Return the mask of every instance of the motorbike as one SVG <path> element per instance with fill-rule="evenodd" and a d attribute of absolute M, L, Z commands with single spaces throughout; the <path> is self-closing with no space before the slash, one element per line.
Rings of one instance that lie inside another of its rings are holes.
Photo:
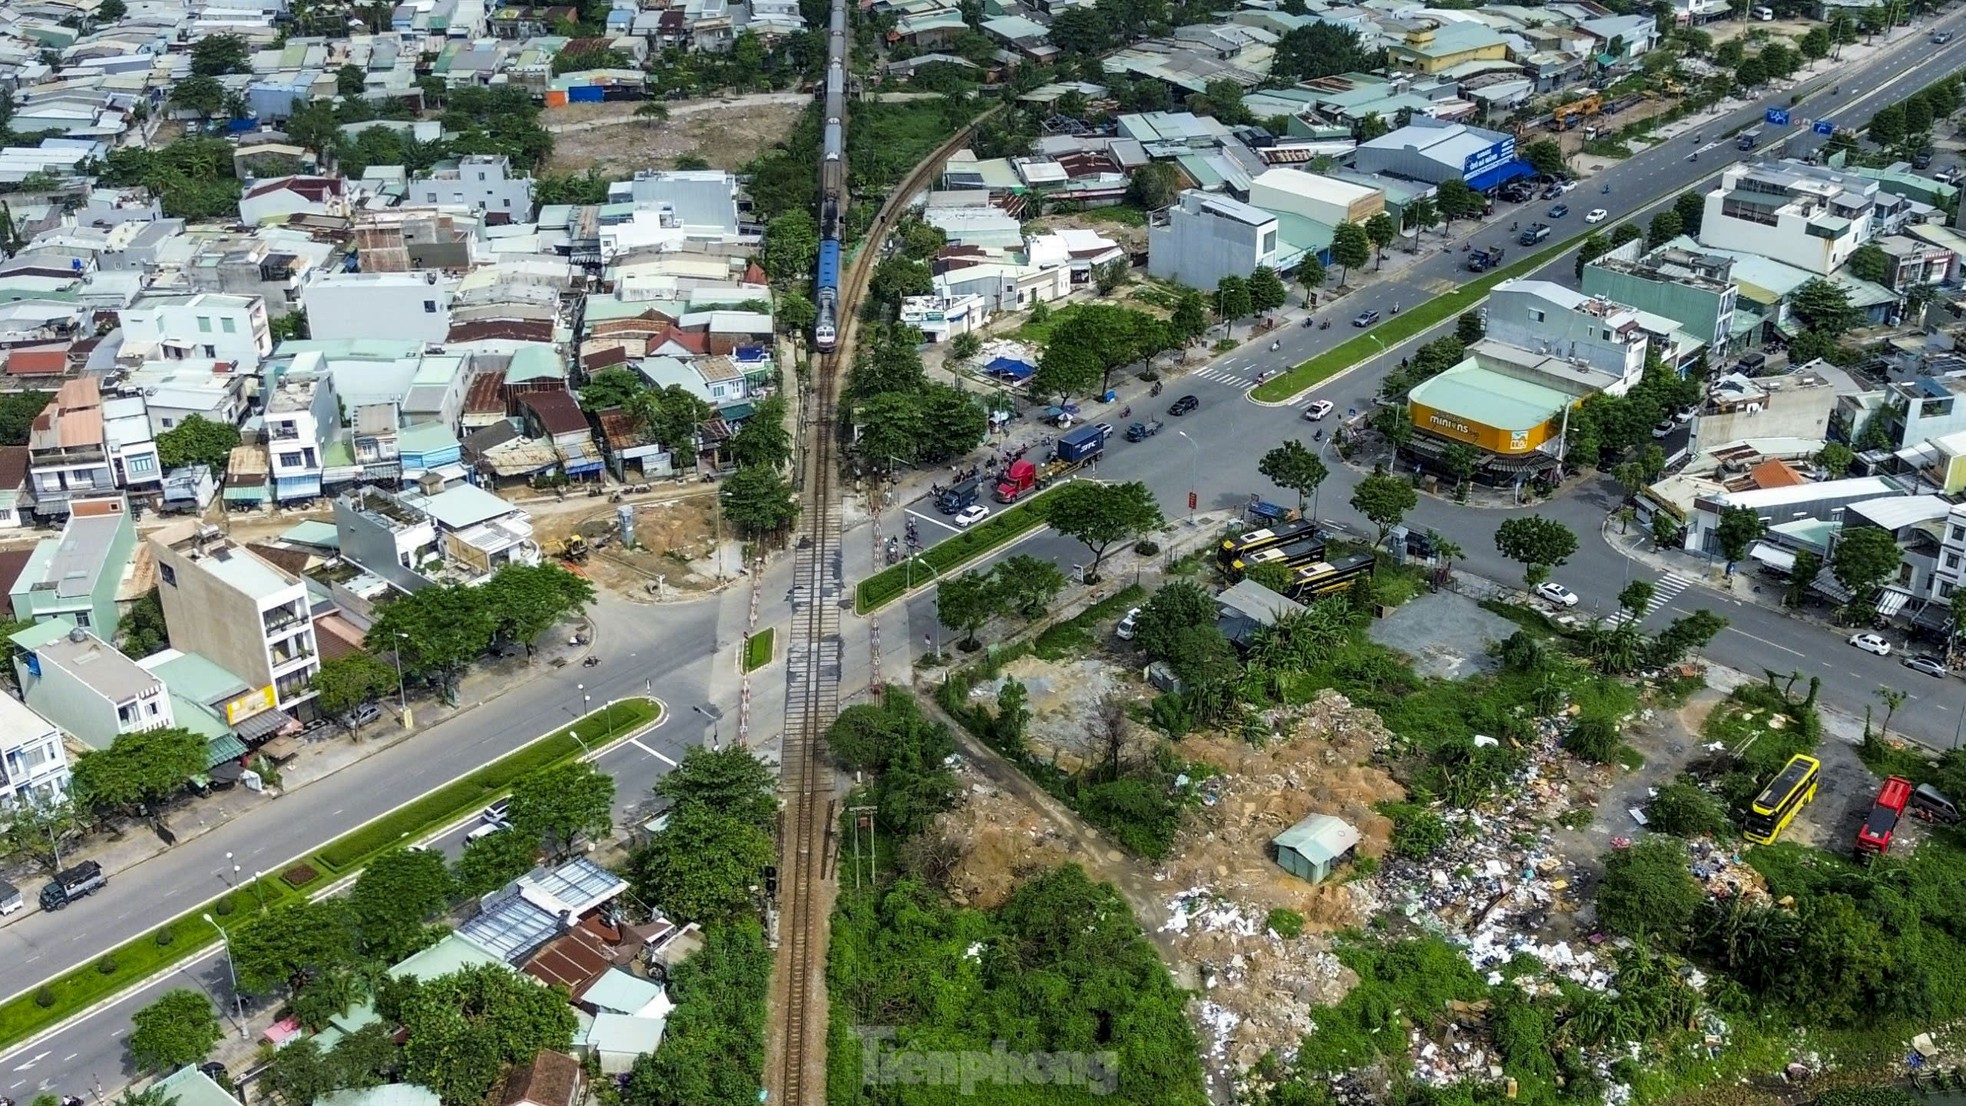
<path fill-rule="evenodd" d="M 1321 441 L 1324 436 L 1324 430 L 1320 428 L 1314 432 L 1314 441 Z"/>
<path fill-rule="evenodd" d="M 1397 302 L 1392 305 L 1390 312 L 1391 314 L 1396 315 L 1400 312 L 1400 306 Z"/>
<path fill-rule="evenodd" d="M 1319 329 L 1324 330 L 1328 330 L 1330 326 L 1329 320 L 1324 320 L 1319 323 Z"/>
<path fill-rule="evenodd" d="M 1129 417 L 1131 413 L 1131 409 L 1130 405 L 1124 408 L 1120 414 L 1120 418 L 1124 419 Z"/>
<path fill-rule="evenodd" d="M 1280 349 L 1280 340 L 1273 340 L 1269 350 L 1276 351 Z"/>
<path fill-rule="evenodd" d="M 1471 247 L 1471 243 L 1464 243 L 1461 248 L 1461 252 L 1466 253 L 1470 251 Z"/>
<path fill-rule="evenodd" d="M 1601 186 L 1600 190 L 1601 194 L 1608 194 L 1610 190 L 1608 184 Z"/>
<path fill-rule="evenodd" d="M 1690 161 L 1697 162 L 1699 158 L 1697 151 L 1691 156 Z"/>
<path fill-rule="evenodd" d="M 1698 142 L 1703 141 L 1703 132 L 1697 132 L 1693 139 L 1696 143 Z"/>
<path fill-rule="evenodd" d="M 1162 383 L 1157 381 L 1150 387 L 1150 397 L 1157 397 L 1162 393 L 1163 387 Z"/>
<path fill-rule="evenodd" d="M 593 655 L 589 655 L 582 662 L 582 667 L 595 667 L 600 663 L 598 657 Z"/>

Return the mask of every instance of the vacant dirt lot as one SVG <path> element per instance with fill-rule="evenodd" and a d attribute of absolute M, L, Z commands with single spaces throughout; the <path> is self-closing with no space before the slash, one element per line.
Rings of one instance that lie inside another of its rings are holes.
<path fill-rule="evenodd" d="M 636 103 L 581 104 L 548 111 L 544 121 L 554 131 L 555 145 L 548 172 L 581 172 L 591 168 L 606 177 L 622 177 L 638 169 L 672 168 L 677 158 L 688 154 L 703 158 L 714 168 L 736 169 L 789 134 L 803 107 L 803 97 L 795 103 L 672 104 L 672 119 L 658 124 L 634 118 Z M 565 125 L 601 123 L 581 130 L 559 130 Z"/>

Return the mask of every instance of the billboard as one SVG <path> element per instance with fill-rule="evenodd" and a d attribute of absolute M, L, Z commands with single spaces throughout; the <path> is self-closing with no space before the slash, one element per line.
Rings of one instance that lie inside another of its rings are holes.
<path fill-rule="evenodd" d="M 1416 429 L 1428 431 L 1437 436 L 1465 443 L 1498 455 L 1516 455 L 1530 452 L 1558 435 L 1560 428 L 1555 418 L 1528 429 L 1499 428 L 1419 403 L 1409 402 L 1409 411 L 1412 424 Z"/>
<path fill-rule="evenodd" d="M 1481 173 L 1512 161 L 1516 155 L 1516 139 L 1512 136 L 1505 136 L 1484 150 L 1473 153 L 1464 158 L 1462 173 L 1463 179 L 1475 177 Z"/>
<path fill-rule="evenodd" d="M 228 725 L 235 725 L 242 720 L 262 711 L 271 709 L 275 706 L 274 688 L 269 685 L 240 696 L 225 703 L 224 708 L 224 715 Z"/>

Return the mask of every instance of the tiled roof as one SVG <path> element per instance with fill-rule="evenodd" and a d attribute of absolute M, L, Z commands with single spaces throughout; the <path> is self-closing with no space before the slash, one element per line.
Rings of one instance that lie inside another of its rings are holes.
<path fill-rule="evenodd" d="M 503 414 L 508 408 L 503 389 L 504 382 L 502 372 L 480 372 L 473 378 L 468 387 L 463 410 L 469 413 L 485 413 L 494 412 Z"/>
<path fill-rule="evenodd" d="M 533 412 L 548 435 L 579 432 L 588 429 L 586 420 L 573 396 L 564 390 L 524 393 L 518 401 Z"/>
<path fill-rule="evenodd" d="M 29 467 L 29 450 L 24 446 L 0 447 L 0 491 L 7 491 L 21 488 L 26 478 Z"/>
<path fill-rule="evenodd" d="M 574 1058 L 554 1050 L 541 1050 L 529 1066 L 511 1068 L 506 1077 L 499 1106 L 572 1106 L 581 1084 L 581 1066 Z"/>
<path fill-rule="evenodd" d="M 626 346 L 610 346 L 581 355 L 581 360 L 584 367 L 590 370 L 596 370 L 607 367 L 626 364 L 629 359 Z"/>
<path fill-rule="evenodd" d="M 447 336 L 448 341 L 454 343 L 488 340 L 508 340 L 538 342 L 552 341 L 554 327 L 551 320 L 495 319 L 454 323 Z"/>
<path fill-rule="evenodd" d="M 15 348 L 9 352 L 6 361 L 6 371 L 8 375 L 19 376 L 63 375 L 68 369 L 68 347 L 52 348 L 38 347 L 34 348 Z"/>

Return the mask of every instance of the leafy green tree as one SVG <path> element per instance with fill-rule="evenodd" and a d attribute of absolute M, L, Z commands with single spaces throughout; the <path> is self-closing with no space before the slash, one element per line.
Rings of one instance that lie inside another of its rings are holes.
<path fill-rule="evenodd" d="M 1613 931 L 1632 937 L 1648 939 L 1668 947 L 1682 946 L 1694 917 L 1705 898 L 1705 892 L 1692 875 L 1684 844 L 1673 837 L 1657 836 L 1644 838 L 1629 848 L 1615 851 L 1605 860 L 1605 872 L 1596 898 L 1599 920 Z"/>
<path fill-rule="evenodd" d="M 484 590 L 463 585 L 441 585 L 398 596 L 379 606 L 367 639 L 395 646 L 406 677 L 427 679 L 445 694 L 451 693 L 464 668 L 490 647 L 499 619 L 487 601 Z"/>
<path fill-rule="evenodd" d="M 1826 442 L 1814 459 L 1823 467 L 1829 479 L 1836 479 L 1847 475 L 1855 460 L 1855 454 L 1849 447 L 1839 442 Z"/>
<path fill-rule="evenodd" d="M 16 393 L 0 393 L 0 445 L 13 446 L 27 445 L 30 426 L 53 398 L 51 393 L 36 391 L 27 391 Z"/>
<path fill-rule="evenodd" d="M 1315 494 L 1324 480 L 1329 477 L 1329 469 L 1317 454 L 1306 448 L 1299 439 L 1286 439 L 1282 444 L 1265 453 L 1259 462 L 1258 472 L 1280 487 L 1295 491 L 1298 497 L 1298 511 L 1302 511 L 1307 497 Z"/>
<path fill-rule="evenodd" d="M 223 109 L 225 93 L 224 87 L 214 77 L 194 75 L 179 82 L 172 88 L 168 99 L 171 106 L 183 110 L 192 111 L 202 118 L 210 118 L 219 114 Z"/>
<path fill-rule="evenodd" d="M 813 270 L 819 247 L 819 230 L 812 214 L 803 208 L 791 208 L 775 216 L 768 222 L 761 262 L 765 270 L 775 282 L 794 282 Z"/>
<path fill-rule="evenodd" d="M 462 894 L 470 896 L 482 895 L 503 887 L 536 865 L 538 842 L 509 828 L 466 842 L 453 873 L 456 884 Z"/>
<path fill-rule="evenodd" d="M 1592 262 L 1610 252 L 1612 246 L 1604 234 L 1592 230 L 1580 243 L 1574 265 L 1574 273 L 1580 280 L 1586 267 Z"/>
<path fill-rule="evenodd" d="M 1084 544 L 1093 559 L 1085 574 L 1088 582 L 1097 579 L 1099 568 L 1109 548 L 1115 543 L 1136 538 L 1160 526 L 1164 518 L 1153 494 L 1143 483 L 1105 484 L 1086 481 L 1075 481 L 1050 493 L 1046 500 L 1046 518 L 1053 529 Z"/>
<path fill-rule="evenodd" d="M 775 394 L 759 402 L 752 416 L 746 420 L 731 440 L 729 448 L 733 459 L 741 466 L 759 466 L 775 469 L 783 468 L 791 461 L 793 446 L 787 426 L 787 406 L 783 395 Z"/>
<path fill-rule="evenodd" d="M 65 795 L 46 796 L 31 795 L 20 798 L 7 810 L 8 822 L 0 834 L 0 844 L 8 857 L 31 859 L 34 864 L 51 874 L 63 868 L 62 853 L 67 844 L 80 835 L 84 827 L 81 813 L 72 799 Z"/>
<path fill-rule="evenodd" d="M 1003 611 L 1002 596 L 990 571 L 973 571 L 955 577 L 944 579 L 937 588 L 936 604 L 937 618 L 941 626 L 963 633 L 962 645 L 968 649 L 979 646 L 976 635 L 980 628 Z"/>
<path fill-rule="evenodd" d="M 1252 311 L 1259 314 L 1283 308 L 1287 301 L 1287 292 L 1283 283 L 1274 270 L 1266 266 L 1258 266 L 1249 276 L 1246 283 Z"/>
<path fill-rule="evenodd" d="M 1646 238 L 1648 248 L 1655 248 L 1680 235 L 1683 230 L 1683 223 L 1676 209 L 1669 208 L 1655 215 L 1648 226 Z"/>
<path fill-rule="evenodd" d="M 735 745 L 715 750 L 697 746 L 690 748 L 679 765 L 655 784 L 655 794 L 671 803 L 676 810 L 693 804 L 734 817 L 765 832 L 776 824 L 778 810 L 776 774 L 747 749 Z"/>
<path fill-rule="evenodd" d="M 1554 139 L 1542 138 L 1523 145 L 1518 152 L 1539 174 L 1546 176 L 1561 176 L 1567 172 L 1566 159 L 1560 145 Z"/>
<path fill-rule="evenodd" d="M 877 263 L 868 285 L 868 292 L 871 302 L 898 316 L 902 298 L 933 294 L 933 275 L 927 265 L 898 253 L 888 256 Z"/>
<path fill-rule="evenodd" d="M 204 1060 L 224 1035 L 210 1001 L 200 992 L 184 988 L 176 988 L 166 992 L 134 1014 L 128 1044 L 132 1062 L 141 1071 L 166 1072 Z"/>
<path fill-rule="evenodd" d="M 315 1038 L 303 1036 L 276 1050 L 259 1077 L 259 1085 L 285 1106 L 308 1106 L 342 1088 L 338 1071 L 322 1052 Z"/>
<path fill-rule="evenodd" d="M 1367 47 L 1356 30 L 1340 24 L 1312 21 L 1289 30 L 1277 42 L 1275 56 L 1271 64 L 1271 73 L 1277 77 L 1300 81 L 1370 70 L 1379 66 L 1379 52 Z"/>
<path fill-rule="evenodd" d="M 725 480 L 719 496 L 725 518 L 746 534 L 756 536 L 782 532 L 791 526 L 799 514 L 799 506 L 790 486 L 778 471 L 753 466 L 739 468 Z"/>
<path fill-rule="evenodd" d="M 334 719 L 352 734 L 357 733 L 361 724 L 359 708 L 396 689 L 396 677 L 392 666 L 384 663 L 362 649 L 325 661 L 308 684 L 316 693 L 316 706 L 325 715 Z"/>
<path fill-rule="evenodd" d="M 1208 322 L 1206 301 L 1200 293 L 1191 290 L 1180 295 L 1170 319 L 1171 327 L 1184 342 L 1191 342 L 1207 331 Z"/>
<path fill-rule="evenodd" d="M 393 1015 L 408 1033 L 402 1055 L 404 1079 L 435 1091 L 446 1106 L 471 1106 L 483 1102 L 508 1067 L 528 1065 L 542 1049 L 566 1050 L 571 1044 L 577 1018 L 562 994 L 502 965 L 470 967 L 432 980 L 407 979 L 385 994 Z"/>
<path fill-rule="evenodd" d="M 88 751 L 75 761 L 70 788 L 77 803 L 100 812 L 137 813 L 150 804 L 174 796 L 208 766 L 207 742 L 203 737 L 179 726 L 119 734 L 108 749 Z"/>
<path fill-rule="evenodd" d="M 127 13 L 127 9 L 124 0 L 104 0 L 97 6 L 95 17 L 98 22 L 104 24 L 117 22 L 124 18 Z"/>
<path fill-rule="evenodd" d="M 1815 61 L 1828 57 L 1834 47 L 1828 26 L 1817 25 L 1806 32 L 1798 42 L 1798 50 L 1805 59 Z"/>
<path fill-rule="evenodd" d="M 1800 607 L 1806 598 L 1809 589 L 1821 572 L 1823 565 L 1821 556 L 1812 551 L 1804 550 L 1796 553 L 1794 566 L 1791 571 L 1783 602 L 1790 607 Z"/>
<path fill-rule="evenodd" d="M 1857 609 L 1867 609 L 1874 603 L 1875 592 L 1898 573 L 1902 559 L 1902 551 L 1889 531 L 1867 526 L 1846 527 L 1838 535 L 1831 551 L 1830 568 L 1837 582 L 1853 595 L 1852 606 Z"/>
<path fill-rule="evenodd" d="M 236 427 L 206 419 L 194 413 L 187 416 L 176 426 L 156 438 L 160 464 L 167 471 L 194 464 L 207 464 L 216 472 L 224 472 L 232 450 L 240 444 L 240 434 Z"/>
<path fill-rule="evenodd" d="M 1811 278 L 1792 293 L 1790 302 L 1791 312 L 1809 329 L 1835 340 L 1862 323 L 1862 314 L 1850 305 L 1847 290 L 1822 278 Z"/>
<path fill-rule="evenodd" d="M 1040 618 L 1068 582 L 1062 570 L 1052 561 L 1027 554 L 1016 554 L 999 563 L 993 573 L 996 587 L 1002 592 L 1003 601 L 1008 611 L 1026 619 Z"/>
<path fill-rule="evenodd" d="M 365 90 L 366 76 L 362 68 L 352 64 L 345 64 L 336 69 L 336 90 L 338 95 L 346 97 L 360 97 Z"/>
<path fill-rule="evenodd" d="M 1072 397 L 1092 394 L 1101 381 L 1104 367 L 1096 350 L 1076 342 L 1053 342 L 1047 347 L 1030 379 L 1029 386 L 1035 396 L 1057 397 L 1062 403 Z"/>
<path fill-rule="evenodd" d="M 1467 311 L 1457 317 L 1455 338 L 1465 345 L 1471 345 L 1485 336 L 1485 323 L 1481 314 L 1475 311 Z"/>
<path fill-rule="evenodd" d="M 1577 536 L 1566 526 L 1539 514 L 1508 518 L 1496 529 L 1495 540 L 1496 550 L 1504 556 L 1525 566 L 1525 582 L 1532 586 L 1548 578 L 1550 570 L 1563 564 L 1577 550 Z"/>
<path fill-rule="evenodd" d="M 1731 830 L 1724 806 L 1689 777 L 1681 777 L 1659 787 L 1646 808 L 1652 829 L 1683 838 L 1691 838 L 1706 835 L 1724 838 Z"/>
<path fill-rule="evenodd" d="M 617 407 L 630 408 L 648 389 L 646 383 L 637 371 L 614 365 L 591 375 L 587 384 L 579 390 L 578 396 L 581 407 L 588 411 L 599 411 Z"/>
<path fill-rule="evenodd" d="M 127 615 L 120 621 L 117 630 L 120 639 L 119 650 L 130 658 L 139 660 L 169 647 L 168 627 L 157 590 L 153 588 L 138 598 Z"/>
<path fill-rule="evenodd" d="M 191 67 L 193 75 L 210 77 L 250 72 L 249 48 L 245 40 L 234 33 L 200 36 L 191 47 Z"/>
<path fill-rule="evenodd" d="M 381 963 L 395 963 L 434 942 L 435 936 L 426 924 L 445 910 L 458 888 L 440 853 L 429 849 L 394 849 L 376 858 L 361 872 L 348 896 L 348 912 L 354 926 L 356 945 L 363 957 Z"/>
<path fill-rule="evenodd" d="M 709 923 L 728 922 L 753 912 L 763 883 L 763 869 L 774 862 L 775 852 L 770 835 L 756 824 L 695 803 L 677 806 L 666 829 L 632 854 L 627 865 L 638 897 L 674 916 Z"/>
<path fill-rule="evenodd" d="M 1135 171 L 1129 182 L 1127 197 L 1128 202 L 1147 211 L 1159 211 L 1172 205 L 1178 196 L 1179 184 L 1177 175 L 1173 165 L 1167 162 L 1153 162 Z"/>
<path fill-rule="evenodd" d="M 1432 196 L 1421 196 L 1408 203 L 1403 210 L 1403 219 L 1416 230 L 1415 234 L 1430 229 L 1441 222 L 1440 209 Z"/>
<path fill-rule="evenodd" d="M 1382 266 L 1384 250 L 1392 245 L 1398 238 L 1398 227 L 1390 215 L 1382 211 L 1372 216 L 1365 222 L 1363 229 L 1373 248 L 1375 256 L 1375 263 Z"/>
<path fill-rule="evenodd" d="M 1642 617 L 1656 595 L 1656 586 L 1651 581 L 1642 579 L 1633 579 L 1622 588 L 1618 596 L 1619 607 L 1635 618 Z"/>
<path fill-rule="evenodd" d="M 1715 527 L 1715 537 L 1730 570 L 1733 564 L 1745 559 L 1751 546 L 1765 533 L 1766 524 L 1757 512 L 1747 506 L 1724 509 Z"/>
<path fill-rule="evenodd" d="M 241 992 L 253 995 L 269 995 L 283 992 L 290 998 L 315 977 L 354 963 L 354 927 L 346 904 L 336 899 L 319 902 L 291 901 L 277 904 L 228 929 L 230 954 Z"/>
<path fill-rule="evenodd" d="M 1246 317 L 1254 311 L 1254 306 L 1246 278 L 1231 274 L 1220 279 L 1216 288 L 1215 302 L 1217 314 L 1226 322 L 1231 324 L 1238 319 Z"/>
<path fill-rule="evenodd" d="M 813 330 L 817 317 L 817 308 L 803 292 L 795 289 L 788 289 L 778 294 L 775 315 L 776 321 L 782 331 L 794 335 L 808 335 Z"/>
<path fill-rule="evenodd" d="M 759 922 L 749 920 L 705 930 L 705 949 L 673 970 L 667 991 L 677 1007 L 667 1021 L 661 1049 L 637 1059 L 621 1092 L 622 1106 L 748 1106 L 759 1101 L 758 1073 L 764 1068 L 764 1017 L 770 986 L 772 959 Z M 1090 7 L 1076 7 L 1060 14 L 1093 13 Z"/>
<path fill-rule="evenodd" d="M 1375 471 L 1359 481 L 1350 499 L 1350 506 L 1374 524 L 1377 530 L 1375 544 L 1383 544 L 1389 531 L 1400 523 L 1408 512 L 1418 505 L 1417 494 L 1410 481 L 1399 475 L 1382 471 Z"/>
<path fill-rule="evenodd" d="M 965 361 L 976 357 L 982 350 L 982 337 L 974 331 L 966 331 L 951 339 L 951 355 L 955 360 Z"/>
<path fill-rule="evenodd" d="M 1442 214 L 1450 221 L 1456 218 L 1471 218 L 1479 216 L 1486 209 L 1487 201 L 1481 194 L 1475 191 L 1462 180 L 1450 179 L 1438 184 L 1436 202 Z"/>
<path fill-rule="evenodd" d="M 1362 267 L 1372 259 L 1371 242 L 1364 228 L 1358 223 L 1347 221 L 1341 223 L 1334 229 L 1330 252 L 1332 262 L 1341 267 L 1339 285 L 1341 289 L 1345 286 L 1351 269 Z"/>
<path fill-rule="evenodd" d="M 1879 108 L 1872 116 L 1866 132 L 1871 141 L 1882 147 L 1892 147 L 1902 142 L 1906 139 L 1905 112 L 1902 104 L 1890 104 Z"/>
<path fill-rule="evenodd" d="M 1873 242 L 1867 242 L 1854 250 L 1848 261 L 1849 273 L 1859 279 L 1879 284 L 1887 284 L 1890 276 L 1891 264 L 1889 255 Z"/>
<path fill-rule="evenodd" d="M 1315 306 L 1317 292 L 1328 282 L 1328 272 L 1324 264 L 1316 255 L 1307 253 L 1300 262 L 1295 274 L 1298 282 L 1304 287 L 1306 296 L 1304 305 L 1308 308 Z"/>
<path fill-rule="evenodd" d="M 615 778 L 582 761 L 542 768 L 520 778 L 513 787 L 509 813 L 512 828 L 531 840 L 544 842 L 550 851 L 564 856 L 582 834 L 598 841 L 612 830 L 612 809 L 615 790 Z"/>
<path fill-rule="evenodd" d="M 1184 628 L 1199 625 L 1213 625 L 1216 614 L 1216 602 L 1209 593 L 1191 581 L 1177 580 L 1162 586 L 1143 606 L 1135 621 L 1135 643 L 1149 658 L 1165 661 L 1174 655 L 1178 636 Z"/>

